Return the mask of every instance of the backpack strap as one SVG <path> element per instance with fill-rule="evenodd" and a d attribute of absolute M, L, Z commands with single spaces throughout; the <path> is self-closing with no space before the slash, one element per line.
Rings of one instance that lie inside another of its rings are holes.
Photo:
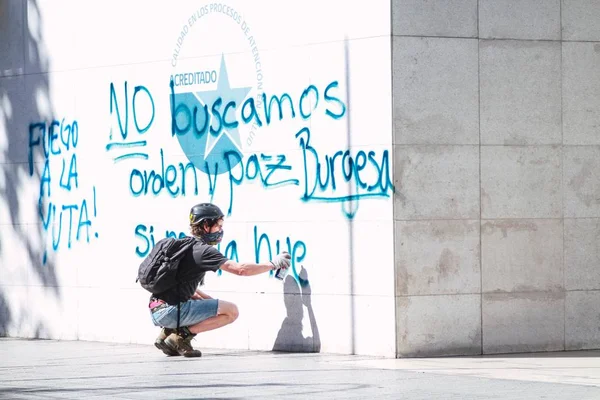
<path fill-rule="evenodd" d="M 195 243 L 197 241 L 195 238 L 191 237 L 185 245 L 181 247 L 179 251 L 174 254 L 171 258 L 172 260 L 177 261 L 181 259 L 186 253 Z"/>
<path fill-rule="evenodd" d="M 178 334 L 182 333 L 180 331 L 180 308 L 181 302 L 178 302 L 177 309 L 178 309 L 177 316 L 177 329 L 176 327 Z"/>
<path fill-rule="evenodd" d="M 191 247 L 195 244 L 197 240 L 195 237 L 190 237 L 188 243 L 187 243 L 176 253 L 171 257 L 172 259 L 176 260 L 176 261 L 181 259 Z M 177 307 L 177 331 L 179 335 L 180 333 L 180 314 L 181 302 L 178 302 Z M 179 294 L 179 282 L 177 282 L 177 291 Z"/>

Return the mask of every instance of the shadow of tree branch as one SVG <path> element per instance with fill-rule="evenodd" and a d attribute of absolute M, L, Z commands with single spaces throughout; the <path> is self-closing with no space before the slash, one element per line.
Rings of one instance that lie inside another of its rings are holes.
<path fill-rule="evenodd" d="M 18 315 L 28 315 L 27 304 L 11 304 L 16 298 L 28 298 L 29 287 L 34 284 L 50 288 L 56 295 L 60 295 L 55 266 L 51 260 L 45 261 L 46 233 L 41 223 L 39 197 L 40 177 L 43 164 L 38 161 L 44 157 L 42 146 L 36 146 L 33 154 L 29 155 L 29 123 L 52 120 L 54 116 L 49 79 L 50 62 L 49 55 L 43 45 L 43 19 L 37 0 L 0 0 L 0 53 L 4 55 L 0 60 L 0 163 L 2 167 L 0 173 L 0 207 L 5 209 L 0 214 L 0 323 L 0 337 L 20 333 L 11 327 Z M 37 328 L 32 330 L 32 335 L 37 335 L 44 329 L 33 321 Z M 18 290 L 26 292 L 17 295 Z"/>

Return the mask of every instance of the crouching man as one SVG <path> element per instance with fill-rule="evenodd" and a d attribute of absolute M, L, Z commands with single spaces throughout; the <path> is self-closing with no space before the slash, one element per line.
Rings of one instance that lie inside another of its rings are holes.
<path fill-rule="evenodd" d="M 203 285 L 206 272 L 220 270 L 240 276 L 251 276 L 279 269 L 290 268 L 291 256 L 286 252 L 279 254 L 268 262 L 258 264 L 254 263 L 238 263 L 227 258 L 213 246 L 217 245 L 223 238 L 224 213 L 215 205 L 207 202 L 192 207 L 189 216 L 191 235 L 198 240 L 181 260 L 177 273 L 179 285 L 162 293 L 152 294 L 149 306 L 153 325 L 163 327 L 154 345 L 169 356 L 200 357 L 202 352 L 192 347 L 191 340 L 199 333 L 217 329 L 235 321 L 238 316 L 238 309 L 235 304 L 221 299 L 215 299 L 198 289 L 198 285 Z"/>

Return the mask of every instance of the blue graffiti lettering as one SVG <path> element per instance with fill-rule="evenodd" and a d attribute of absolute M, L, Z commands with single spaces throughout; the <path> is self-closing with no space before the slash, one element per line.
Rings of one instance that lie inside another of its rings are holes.
<path fill-rule="evenodd" d="M 160 238 L 155 238 L 155 227 L 152 225 L 148 226 L 144 224 L 138 224 L 134 230 L 134 236 L 138 239 L 142 241 L 142 244 L 135 246 L 135 254 L 139 257 L 146 257 L 150 252 Z M 224 254 L 228 258 L 234 260 L 238 263 L 239 259 L 236 240 L 228 241 Z M 184 231 L 177 232 L 169 229 L 165 230 L 164 238 L 183 238 L 188 236 Z M 217 247 L 217 249 L 221 250 L 221 242 Z"/>
<path fill-rule="evenodd" d="M 259 233 L 258 227 L 254 225 L 254 245 L 255 263 L 271 259 L 280 252 L 287 251 L 292 257 L 291 274 L 301 285 L 305 285 L 309 282 L 303 279 L 298 275 L 297 268 L 306 257 L 307 253 L 307 247 L 303 240 L 292 240 L 289 235 L 282 239 L 272 240 L 267 233 Z M 143 258 L 147 256 L 155 245 L 157 241 L 163 238 L 155 236 L 156 228 L 152 225 L 146 225 L 141 223 L 136 225 L 134 232 L 134 237 L 142 242 L 135 247 L 135 253 L 138 257 Z M 224 245 L 225 242 L 219 243 L 216 247 L 225 257 L 240 263 L 238 248 L 238 242 L 234 239 L 229 241 Z M 178 232 L 166 229 L 163 237 L 182 238 L 188 236 L 183 232 Z M 217 273 L 221 276 L 221 270 Z M 272 271 L 269 276 L 273 275 Z"/>
<path fill-rule="evenodd" d="M 242 107 L 242 119 L 245 124 L 255 123 L 258 127 L 262 127 L 263 124 L 259 117 L 255 102 L 254 103 L 254 98 L 250 97 L 244 103 Z M 250 110 L 250 114 L 248 116 L 247 110 L 246 112 L 248 106 Z"/>
<path fill-rule="evenodd" d="M 318 89 L 313 85 L 309 85 L 302 93 L 299 102 L 299 111 L 301 116 L 304 120 L 309 119 L 311 115 L 313 110 L 318 106 L 319 94 Z M 308 114 L 305 114 L 303 105 L 305 99 L 311 92 L 315 92 L 314 93 L 315 98 L 314 103 L 311 102 L 312 107 Z"/>
<path fill-rule="evenodd" d="M 77 168 L 76 155 L 75 153 L 71 155 L 71 157 L 68 175 L 66 178 L 66 184 L 63 178 L 65 171 L 65 158 L 62 159 L 62 170 L 59 183 L 60 187 L 70 191 L 72 187 L 71 184 L 71 179 L 73 179 L 75 183 L 75 187 L 78 188 L 78 177 Z"/>
<path fill-rule="evenodd" d="M 218 164 L 215 164 L 215 167 L 214 174 L 211 174 L 211 170 L 209 165 L 208 162 L 205 162 L 206 174 L 208 179 L 209 187 L 209 194 L 211 197 L 211 202 L 216 190 L 216 189 L 218 173 Z"/>
<path fill-rule="evenodd" d="M 237 247 L 237 242 L 234 240 L 230 241 L 229 241 L 225 248 L 224 256 L 231 260 L 234 260 L 235 262 L 239 262 L 239 257 Z M 218 247 L 217 247 L 220 252 L 221 247 L 221 243 L 219 243 Z"/>
<path fill-rule="evenodd" d="M 116 92 L 114 87 L 114 83 L 110 82 L 110 114 L 113 115 L 113 106 L 116 113 L 116 115 L 121 135 L 123 139 L 126 139 L 128 134 L 128 130 L 129 122 L 128 124 L 129 116 L 129 104 L 127 92 L 127 82 L 124 83 L 125 97 L 125 120 L 126 121 L 122 122 L 120 114 Z M 111 128 L 110 137 L 112 140 L 112 130 Z"/>
<path fill-rule="evenodd" d="M 142 134 L 146 132 L 151 126 L 154 120 L 155 114 L 155 107 L 154 102 L 152 96 L 149 91 L 145 86 L 136 86 L 134 89 L 134 94 L 132 100 L 133 115 L 134 121 L 135 126 L 138 133 Z M 145 92 L 149 100 L 152 108 L 151 116 L 150 116 L 149 120 L 143 128 L 140 128 L 138 121 L 137 112 L 136 101 L 136 97 L 140 91 Z"/>
<path fill-rule="evenodd" d="M 231 215 L 233 205 L 234 187 L 241 185 L 244 180 L 252 181 L 258 179 L 265 188 L 277 187 L 290 184 L 295 185 L 299 184 L 298 179 L 292 179 L 278 180 L 272 176 L 277 170 L 286 171 L 290 171 L 292 166 L 284 164 L 286 161 L 286 155 L 277 155 L 277 163 L 271 163 L 272 156 L 261 154 L 260 159 L 256 154 L 252 154 L 244 163 L 239 152 L 229 151 L 224 153 L 224 158 L 227 164 L 229 175 L 230 197 L 229 202 L 228 215 Z M 238 176 L 234 176 L 233 166 L 239 163 L 240 169 Z M 265 168 L 266 175 L 262 173 Z M 264 168 L 260 165 L 264 164 Z"/>
<path fill-rule="evenodd" d="M 345 115 L 346 111 L 346 107 L 344 103 L 338 98 L 334 96 L 329 95 L 329 90 L 333 88 L 338 88 L 338 82 L 333 80 L 326 88 L 324 92 L 324 99 L 327 101 L 331 101 L 340 105 L 341 110 L 337 114 L 333 112 L 326 108 L 326 114 L 334 119 L 340 119 Z"/>
<path fill-rule="evenodd" d="M 341 207 L 347 218 L 353 218 L 356 213 L 359 200 L 370 198 L 389 198 L 394 191 L 392 179 L 389 151 L 384 149 L 379 156 L 375 151 L 360 150 L 355 152 L 347 149 L 322 156 L 312 144 L 310 129 L 305 127 L 295 134 L 303 155 L 303 192 L 300 198 L 305 202 L 312 201 L 346 203 L 355 202 L 351 210 Z M 235 194 L 235 188 L 245 183 L 259 182 L 264 188 L 273 188 L 289 185 L 300 186 L 300 180 L 293 176 L 292 166 L 288 162 L 285 154 L 279 154 L 274 156 L 262 154 L 252 154 L 245 159 L 236 151 L 226 151 L 223 155 L 224 165 L 228 172 L 229 192 L 228 216 L 232 214 Z M 208 180 L 208 192 L 212 199 L 216 190 L 218 179 L 218 163 L 215 163 L 214 174 L 207 163 L 206 167 Z"/>
<path fill-rule="evenodd" d="M 268 102 L 268 108 L 267 105 L 267 96 L 264 92 L 262 95 L 263 103 L 265 106 L 265 118 L 268 125 L 271 121 L 271 108 L 274 101 L 277 103 L 279 115 L 280 122 L 283 118 L 283 114 L 282 105 L 283 100 L 287 99 L 292 119 L 295 118 L 295 112 L 294 108 L 293 101 L 289 94 L 285 93 L 282 95 L 280 100 L 276 95 L 271 96 L 270 100 Z"/>
<path fill-rule="evenodd" d="M 216 98 L 212 104 L 206 104 L 202 105 L 203 113 L 203 123 L 202 128 L 198 129 L 198 106 L 191 107 L 184 101 L 176 101 L 176 96 L 184 96 L 188 93 L 174 93 L 175 82 L 171 78 L 170 82 L 171 136 L 184 135 L 191 131 L 200 139 L 207 131 L 217 137 L 223 128 L 237 128 L 240 122 L 235 117 L 236 103 L 232 101 L 228 102 L 221 112 L 221 106 L 225 100 L 220 97 Z M 282 121 L 286 116 L 291 119 L 297 118 L 296 110 L 298 108 L 301 118 L 308 119 L 317 108 L 319 103 L 319 89 L 314 85 L 309 85 L 296 100 L 288 93 L 284 93 L 279 96 L 262 93 L 262 104 L 266 124 L 269 125 L 275 120 L 274 116 L 276 112 L 278 121 Z M 340 86 L 336 80 L 328 84 L 323 92 L 323 100 L 334 105 L 340 110 L 331 110 L 328 106 L 325 110 L 326 115 L 336 120 L 343 117 L 346 113 L 346 106 L 342 100 L 331 92 Z M 243 124 L 254 124 L 258 127 L 263 126 L 254 97 L 248 97 L 241 106 L 241 117 Z M 308 106 L 309 111 L 305 111 L 307 107 L 304 101 L 308 101 L 311 92 L 316 100 Z M 231 118 L 226 118 L 231 108 Z M 209 119 L 214 122 L 208 124 Z M 212 117 L 209 118 L 209 109 Z"/>
<path fill-rule="evenodd" d="M 66 230 L 67 248 L 70 249 L 74 246 L 72 241 L 90 243 L 90 230 L 92 223 L 88 212 L 87 199 L 83 198 L 79 203 L 58 204 L 50 200 L 46 202 L 42 194 L 38 202 L 38 209 L 39 215 L 44 231 L 48 231 L 51 226 L 52 232 L 52 249 L 58 252 L 61 241 L 63 228 Z M 95 203 L 95 187 L 92 194 L 94 203 Z M 45 252 L 43 262 L 46 263 L 47 254 Z M 94 236 L 98 239 L 98 232 L 94 232 Z M 81 235 L 84 228 L 85 234 Z M 94 205 L 94 215 L 96 213 Z M 63 224 L 63 216 L 64 218 L 64 227 Z"/>
<path fill-rule="evenodd" d="M 66 124 L 64 117 L 61 121 L 53 120 L 48 123 L 42 121 L 31 123 L 29 127 L 28 156 L 30 177 L 34 175 L 35 153 L 42 153 L 44 157 L 43 168 L 39 183 L 38 214 L 44 231 L 49 234 L 52 250 L 56 252 L 60 249 L 62 242 L 66 239 L 67 249 L 71 249 L 75 242 L 82 242 L 89 243 L 92 226 L 92 219 L 88 210 L 88 200 L 90 195 L 93 202 L 93 217 L 97 217 L 96 196 L 96 189 L 93 185 L 89 194 L 88 189 L 83 193 L 75 193 L 79 187 L 80 175 L 78 170 L 76 152 L 79 139 L 79 128 L 76 120 Z M 57 190 L 67 193 L 68 201 L 64 203 L 52 200 Z M 53 175 L 54 158 L 59 161 L 60 169 L 60 175 Z M 48 254 L 46 250 L 43 255 L 42 264 L 47 262 Z M 98 239 L 98 232 L 94 232 L 94 236 Z"/>
<path fill-rule="evenodd" d="M 306 256 L 306 245 L 302 240 L 294 241 L 288 236 L 282 242 L 278 239 L 273 243 L 268 234 L 264 233 L 258 234 L 258 227 L 255 225 L 253 229 L 255 262 L 258 263 L 262 260 L 270 260 L 279 253 L 286 251 L 291 255 L 291 272 L 293 277 L 302 285 L 305 285 L 309 282 L 301 278 L 298 274 L 296 266 L 304 260 Z M 264 244 L 266 247 L 266 252 L 261 252 Z M 272 276 L 273 272 L 271 271 L 270 275 Z"/>
<path fill-rule="evenodd" d="M 33 175 L 34 157 L 33 159 L 35 146 L 41 146 L 45 160 L 52 156 L 61 155 L 63 149 L 68 152 L 71 148 L 76 149 L 79 138 L 79 132 L 78 123 L 76 120 L 66 124 L 64 117 L 60 123 L 58 120 L 51 121 L 49 125 L 44 122 L 37 122 L 29 124 L 28 158 L 30 175 Z M 59 128 L 60 133 L 57 133 L 55 126 Z M 60 141 L 56 140 L 60 137 Z M 57 149 L 55 145 L 59 146 Z"/>
<path fill-rule="evenodd" d="M 273 188 L 285 185 L 302 186 L 301 201 L 337 202 L 342 204 L 342 210 L 348 218 L 354 218 L 359 200 L 369 198 L 389 198 L 394 191 L 391 175 L 389 150 L 382 151 L 341 149 L 331 154 L 321 154 L 311 141 L 311 131 L 307 126 L 294 134 L 302 151 L 304 183 L 300 184 L 301 170 L 293 171 L 286 154 L 271 155 L 255 154 L 244 157 L 238 148 L 226 147 L 220 151 L 205 150 L 204 146 L 195 146 L 190 140 L 207 140 L 207 135 L 221 139 L 223 130 L 237 129 L 241 123 L 251 124 L 253 129 L 287 119 L 301 118 L 306 121 L 318 110 L 326 116 L 335 120 L 343 118 L 347 112 L 347 106 L 340 95 L 340 83 L 336 80 L 330 81 L 323 89 L 313 84 L 309 85 L 295 95 L 286 92 L 269 95 L 262 93 L 259 98 L 249 97 L 239 104 L 220 97 L 210 97 L 205 104 L 190 92 L 175 93 L 174 86 L 183 86 L 192 79 L 201 79 L 203 74 L 171 76 L 170 89 L 171 135 L 177 137 L 188 159 L 188 163 L 170 164 L 166 162 L 164 153 L 160 149 L 160 168 L 132 168 L 129 178 L 129 189 L 132 196 L 158 195 L 165 190 L 170 197 L 185 196 L 188 192 L 198 196 L 199 186 L 196 168 L 207 175 L 207 191 L 212 201 L 216 192 L 219 174 L 228 173 L 229 189 L 228 215 L 232 215 L 236 185 L 259 182 L 265 188 Z M 124 105 L 122 96 L 119 101 L 113 82 L 110 87 L 110 111 L 116 115 L 122 138 L 127 138 L 130 108 L 132 111 L 135 129 L 141 134 L 147 131 L 154 121 L 155 109 L 151 93 L 145 86 L 136 86 L 130 100 L 126 80 L 124 86 Z M 141 122 L 137 120 L 138 94 L 149 100 L 148 118 Z M 106 150 L 148 145 L 144 139 L 132 142 L 108 143 Z M 77 184 L 76 159 L 71 159 L 74 169 L 70 169 L 64 185 Z M 133 152 L 116 158 L 115 160 L 136 157 L 148 159 L 148 153 Z M 47 135 L 49 153 L 60 151 L 51 145 L 54 135 Z M 241 108 L 241 118 L 237 117 L 236 109 Z M 182 138 L 191 131 L 193 136 Z M 354 210 L 346 211 L 348 204 Z"/>
<path fill-rule="evenodd" d="M 144 241 L 144 247 L 136 246 L 135 253 L 140 257 L 146 257 L 155 245 L 154 234 L 154 227 L 150 225 L 150 228 L 143 224 L 138 224 L 135 228 L 134 235 Z"/>
<path fill-rule="evenodd" d="M 190 183 L 194 186 L 193 194 L 198 196 L 198 184 L 197 171 L 191 161 L 184 165 L 181 161 L 177 166 L 173 164 L 165 165 L 164 153 L 161 148 L 160 153 L 161 166 L 159 170 L 141 170 L 134 167 L 131 171 L 129 179 L 129 186 L 131 194 L 135 196 L 147 195 L 151 193 L 156 196 L 160 194 L 165 187 L 171 197 L 175 197 L 179 195 L 186 196 L 186 189 Z"/>
<path fill-rule="evenodd" d="M 130 100 L 128 93 L 128 82 L 124 81 L 124 117 L 121 117 L 121 112 L 123 108 L 120 108 L 114 83 L 110 82 L 110 111 L 111 117 L 115 112 L 120 135 L 121 142 L 112 142 L 113 136 L 113 129 L 111 128 L 109 136 L 111 142 L 106 145 L 106 152 L 115 149 L 138 147 L 144 147 L 147 143 L 143 140 L 128 141 L 129 121 L 129 104 L 131 101 L 131 106 L 134 125 L 137 133 L 141 135 L 148 131 L 154 122 L 156 111 L 153 98 L 147 87 L 140 85 L 134 87 L 134 93 Z M 146 102 L 149 106 L 150 111 L 146 121 L 141 122 L 139 117 L 140 109 L 137 102 L 142 101 L 136 97 L 142 93 L 145 95 Z M 148 159 L 147 153 L 136 151 L 132 151 L 113 158 L 115 162 L 132 158 L 137 158 Z"/>
<path fill-rule="evenodd" d="M 304 127 L 295 135 L 303 152 L 304 177 L 304 191 L 302 201 L 346 202 L 355 201 L 366 198 L 387 198 L 395 191 L 391 177 L 389 155 L 388 150 L 383 150 L 379 162 L 375 151 L 366 152 L 361 150 L 354 155 L 348 150 L 339 150 L 332 155 L 325 155 L 324 159 L 320 156 L 318 151 L 310 144 L 311 133 L 308 127 Z M 340 184 L 345 184 L 346 189 L 352 188 L 353 193 L 339 195 L 335 193 Z M 356 210 L 345 213 L 347 217 L 352 218 Z M 367 175 L 374 177 L 369 183 L 365 181 Z M 363 171 L 369 166 L 371 171 Z"/>
<path fill-rule="evenodd" d="M 216 137 L 218 137 L 223 128 L 222 123 L 222 118 L 219 111 L 219 108 L 222 103 L 222 99 L 218 97 L 212 105 L 211 112 L 212 110 L 212 116 L 211 120 L 214 120 L 218 122 L 217 128 L 214 128 L 211 122 L 210 130 L 210 134 Z"/>
<path fill-rule="evenodd" d="M 234 101 L 231 101 L 227 103 L 223 112 L 223 127 L 227 129 L 234 129 L 238 127 L 239 123 L 240 122 L 235 119 L 232 121 L 227 121 L 227 111 L 228 113 L 230 107 L 233 107 L 235 110 L 236 104 Z"/>

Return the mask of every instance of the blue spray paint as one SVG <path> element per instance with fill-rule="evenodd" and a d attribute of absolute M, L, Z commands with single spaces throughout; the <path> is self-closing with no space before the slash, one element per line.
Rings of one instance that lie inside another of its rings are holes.
<path fill-rule="evenodd" d="M 238 129 L 242 125 L 251 125 L 253 130 L 286 119 L 294 120 L 299 114 L 302 119 L 308 119 L 318 107 L 324 107 L 324 114 L 335 120 L 342 118 L 346 114 L 347 106 L 334 94 L 339 85 L 337 81 L 333 81 L 327 85 L 323 92 L 323 101 L 319 103 L 320 95 L 319 89 L 314 85 L 310 85 L 297 96 L 287 93 L 268 95 L 263 92 L 257 104 L 253 97 L 246 97 L 250 88 L 230 88 L 224 61 L 222 58 L 218 86 L 220 91 L 183 92 L 175 93 L 175 84 L 172 78 L 170 83 L 171 135 L 177 139 L 188 160 L 193 163 L 196 168 L 209 175 L 225 174 L 238 165 L 244 157 L 241 151 L 242 146 Z M 265 117 L 261 119 L 259 111 L 260 106 Z M 240 110 L 241 118 L 237 116 L 236 110 Z M 226 130 L 229 135 L 223 135 Z"/>
<path fill-rule="evenodd" d="M 61 121 L 53 120 L 48 123 L 41 121 L 29 124 L 28 156 L 30 177 L 34 174 L 35 155 L 41 152 L 36 149 L 41 148 L 44 160 L 40 181 L 38 203 L 38 213 L 43 229 L 50 236 L 50 243 L 54 252 L 59 251 L 64 242 L 68 250 L 74 246 L 74 242 L 82 242 L 89 243 L 92 229 L 92 221 L 97 215 L 96 190 L 95 186 L 84 191 L 79 190 L 81 176 L 78 171 L 76 151 L 79 139 L 79 126 L 76 120 L 68 124 L 63 117 Z M 67 202 L 55 201 L 57 191 L 67 193 Z M 93 202 L 93 215 L 91 218 L 88 208 L 88 198 Z M 42 260 L 43 265 L 47 262 L 48 254 L 45 250 Z M 95 231 L 93 236 L 97 237 L 99 232 Z M 53 170 L 56 165 L 60 166 L 57 170 Z"/>
<path fill-rule="evenodd" d="M 253 235 L 255 262 L 258 263 L 266 260 L 270 260 L 278 254 L 286 250 L 291 256 L 291 272 L 293 277 L 303 286 L 307 285 L 308 281 L 301 278 L 298 273 L 296 266 L 304 260 L 306 256 L 306 244 L 302 240 L 294 241 L 288 236 L 282 241 L 278 239 L 273 242 L 267 233 L 258 234 L 258 227 L 255 225 L 253 229 Z M 266 251 L 260 251 L 264 248 L 261 246 L 266 246 Z M 273 276 L 273 272 L 272 270 L 268 276 Z"/>
<path fill-rule="evenodd" d="M 307 285 L 308 281 L 303 279 L 298 275 L 297 266 L 305 259 L 307 252 L 306 244 L 301 240 L 292 240 L 289 235 L 283 239 L 272 240 L 267 233 L 258 234 L 258 227 L 254 225 L 254 262 L 258 263 L 270 260 L 281 252 L 286 251 L 292 256 L 291 273 L 300 285 Z M 180 238 L 187 236 L 186 233 L 173 231 L 166 229 L 163 237 L 157 237 L 155 233 L 157 229 L 152 225 L 149 226 L 141 223 L 134 228 L 134 236 L 139 241 L 134 250 L 136 255 L 140 258 L 146 257 L 155 245 L 157 241 L 165 237 Z M 238 242 L 235 240 L 226 240 L 215 247 L 226 257 L 240 263 L 238 248 Z M 271 270 L 269 276 L 274 275 Z M 218 271 L 219 275 L 222 271 Z"/>
<path fill-rule="evenodd" d="M 292 169 L 291 165 L 286 165 L 286 156 L 282 154 L 278 155 L 276 163 L 272 163 L 273 156 L 261 154 L 260 158 L 255 154 L 252 155 L 243 163 L 241 157 L 237 152 L 227 152 L 224 156 L 229 174 L 229 186 L 230 190 L 228 215 L 231 215 L 233 205 L 234 191 L 234 187 L 241 185 L 244 180 L 251 181 L 258 179 L 264 188 L 272 188 L 287 185 L 299 185 L 298 179 L 292 178 L 286 179 L 282 179 L 281 174 Z M 236 177 L 232 167 L 234 165 L 240 164 L 240 170 Z M 274 176 L 272 175 L 277 171 L 282 172 Z"/>
<path fill-rule="evenodd" d="M 305 127 L 295 134 L 302 154 L 302 164 L 294 170 L 286 154 L 252 154 L 243 159 L 237 151 L 226 152 L 223 157 L 227 178 L 226 186 L 218 185 L 220 173 L 213 171 L 207 166 L 206 183 L 200 183 L 197 170 L 192 162 L 172 164 L 167 161 L 163 149 L 159 150 L 160 168 L 132 168 L 129 177 L 129 190 L 134 197 L 165 194 L 173 198 L 181 196 L 197 196 L 203 187 L 212 200 L 218 187 L 229 191 L 228 216 L 232 215 L 235 198 L 236 188 L 245 183 L 259 183 L 263 188 L 271 190 L 284 186 L 298 186 L 302 188 L 298 198 L 305 202 L 336 202 L 344 205 L 364 199 L 389 198 L 394 191 L 391 172 L 390 155 L 388 149 L 380 152 L 360 150 L 352 152 L 348 149 L 341 149 L 324 155 L 311 143 L 311 131 Z M 346 217 L 353 218 L 357 210 L 356 206 L 348 211 L 342 207 Z M 353 187 L 353 194 L 346 194 L 349 187 Z"/>
<path fill-rule="evenodd" d="M 198 186 L 198 179 L 197 172 L 192 163 L 188 162 L 185 166 L 181 161 L 178 165 L 165 163 L 164 153 L 161 148 L 160 153 L 161 166 L 159 170 L 151 169 L 143 169 L 133 168 L 130 173 L 129 182 L 130 193 L 136 197 L 151 194 L 157 197 L 161 192 L 166 191 L 171 197 L 184 196 L 189 192 L 188 186 L 193 186 L 192 195 L 197 196 L 199 191 Z"/>
<path fill-rule="evenodd" d="M 306 127 L 297 132 L 295 136 L 299 141 L 303 156 L 304 182 L 304 192 L 301 199 L 306 202 L 312 201 L 323 202 L 335 202 L 342 203 L 370 198 L 388 198 L 395 191 L 392 180 L 389 154 L 388 150 L 384 150 L 379 157 L 375 151 L 366 151 L 360 150 L 353 155 L 349 150 L 338 150 L 332 155 L 321 156 L 316 148 L 312 146 L 310 129 Z M 346 188 L 350 185 L 355 189 L 353 195 L 336 195 L 337 187 Z M 368 168 L 375 172 L 375 178 L 368 182 L 363 179 L 367 171 L 361 172 Z M 346 213 L 347 218 L 353 218 L 356 210 Z"/>
<path fill-rule="evenodd" d="M 155 234 L 156 228 L 152 225 L 148 226 L 144 224 L 137 224 L 134 230 L 134 236 L 142 242 L 134 248 L 137 256 L 142 258 L 147 256 L 155 245 L 157 241 L 163 238 L 183 238 L 189 235 L 182 231 L 178 232 L 169 229 L 165 230 L 164 236 L 157 238 Z M 229 241 L 225 249 L 224 255 L 232 260 L 239 261 L 236 240 Z M 220 252 L 221 247 L 221 243 L 217 247 Z"/>
<path fill-rule="evenodd" d="M 120 134 L 119 141 L 112 142 L 113 138 L 112 128 L 109 135 L 111 142 L 106 145 L 106 151 L 144 147 L 148 143 L 144 140 L 128 140 L 130 122 L 129 119 L 130 103 L 135 130 L 138 135 L 142 135 L 150 129 L 154 121 L 156 112 L 154 101 L 150 91 L 144 86 L 135 86 L 131 100 L 128 94 L 128 82 L 124 81 L 124 99 L 120 106 L 114 83 L 110 83 L 110 114 L 116 116 Z M 148 154 L 140 151 L 131 151 L 113 158 L 115 162 L 134 158 L 148 159 Z M 140 121 L 138 116 L 140 109 L 143 105 L 142 98 L 146 98 L 146 102 L 150 107 L 150 115 L 146 121 Z"/>

